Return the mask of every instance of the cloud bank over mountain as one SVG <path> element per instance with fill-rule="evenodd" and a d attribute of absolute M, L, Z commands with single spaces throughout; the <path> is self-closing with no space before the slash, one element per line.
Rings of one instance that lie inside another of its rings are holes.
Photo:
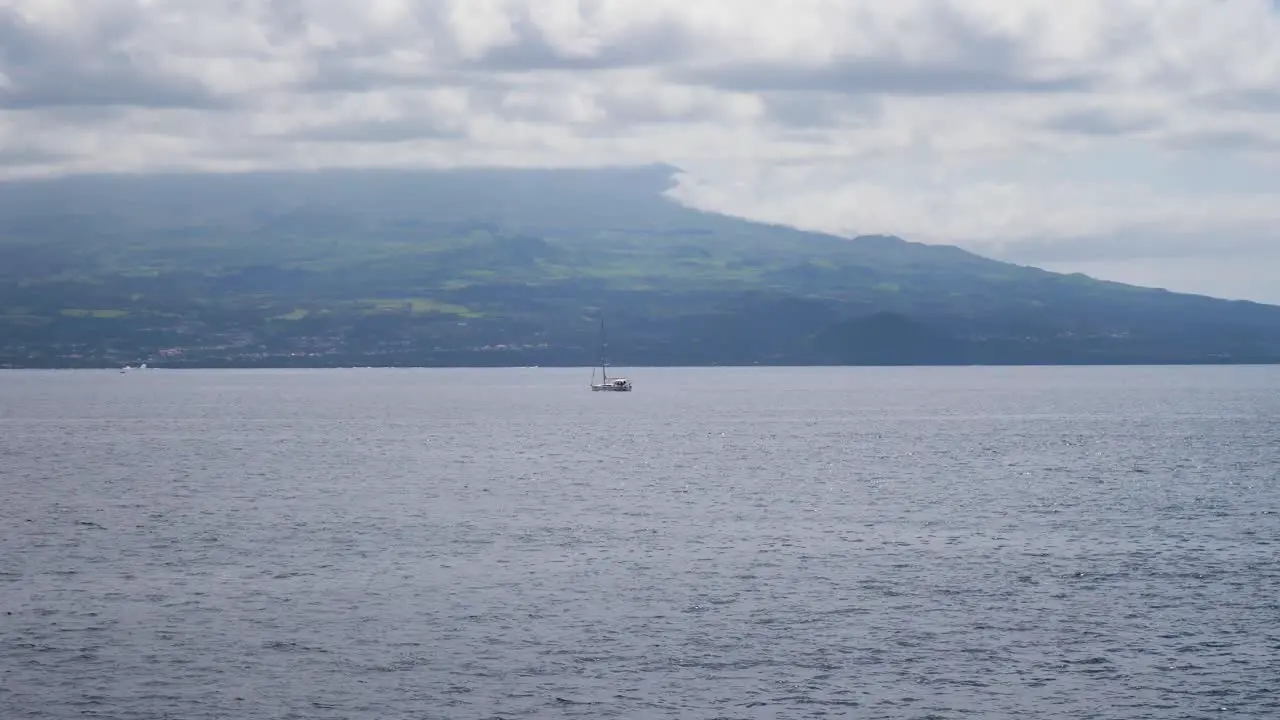
<path fill-rule="evenodd" d="M 474 0 L 331 2 L 327 0 L 0 0 L 0 176 L 15 178 L 82 172 L 490 165 L 557 166 L 667 162 L 685 170 L 673 195 L 694 206 L 839 233 L 894 233 L 920 241 L 952 243 L 1007 259 L 1214 294 L 1280 301 L 1280 286 L 1263 269 L 1280 265 L 1280 8 L 1270 0 L 1025 0 L 753 0 Z"/>

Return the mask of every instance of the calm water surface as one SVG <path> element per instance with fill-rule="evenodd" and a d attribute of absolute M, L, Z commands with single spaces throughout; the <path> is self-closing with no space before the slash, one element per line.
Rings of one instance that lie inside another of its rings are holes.
<path fill-rule="evenodd" d="M 641 369 L 632 395 L 589 392 L 589 370 L 445 370 L 0 372 L 0 717 L 7 718 L 1184 718 L 1280 718 L 1280 368 Z"/>

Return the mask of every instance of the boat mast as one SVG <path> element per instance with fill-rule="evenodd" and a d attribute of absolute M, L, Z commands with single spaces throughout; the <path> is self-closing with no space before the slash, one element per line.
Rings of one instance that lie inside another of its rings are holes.
<path fill-rule="evenodd" d="M 607 384 L 607 363 L 606 359 L 607 345 L 603 316 L 601 316 L 600 321 L 601 350 L 600 355 L 602 374 L 602 384 Z"/>

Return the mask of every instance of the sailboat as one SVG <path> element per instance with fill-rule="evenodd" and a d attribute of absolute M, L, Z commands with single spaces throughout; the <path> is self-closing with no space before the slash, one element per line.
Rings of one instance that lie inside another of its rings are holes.
<path fill-rule="evenodd" d="M 600 326 L 601 348 L 600 354 L 601 380 L 600 384 L 595 382 L 595 374 L 593 369 L 591 389 L 597 391 L 632 392 L 632 385 L 629 379 L 617 377 L 609 378 L 607 374 L 607 365 L 605 354 L 607 346 L 605 332 L 604 321 L 601 317 Z"/>

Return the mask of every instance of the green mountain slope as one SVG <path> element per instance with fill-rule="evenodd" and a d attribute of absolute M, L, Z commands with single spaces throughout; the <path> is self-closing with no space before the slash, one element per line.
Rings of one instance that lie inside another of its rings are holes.
<path fill-rule="evenodd" d="M 1280 359 L 1280 308 L 1146 289 L 996 262 L 952 247 L 922 245 L 883 235 L 847 239 L 694 211 L 664 198 L 673 167 L 592 170 L 333 171 L 320 173 L 83 177 L 0 185 L 0 364 L 11 366 L 105 366 L 140 361 L 168 365 L 439 365 L 588 364 L 594 361 L 595 319 L 602 312 L 610 322 L 613 361 L 620 364 L 889 363 L 1273 362 Z"/>

